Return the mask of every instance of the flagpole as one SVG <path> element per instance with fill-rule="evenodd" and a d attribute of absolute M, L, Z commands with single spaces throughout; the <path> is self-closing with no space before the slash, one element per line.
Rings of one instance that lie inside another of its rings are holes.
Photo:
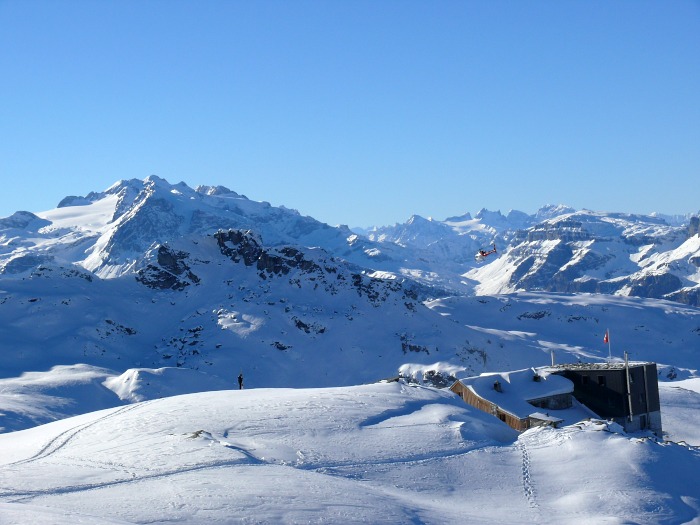
<path fill-rule="evenodd" d="M 611 351 L 611 344 L 610 340 L 609 331 L 610 330 L 606 329 L 606 337 L 609 349 L 609 351 L 608 360 L 611 361 L 612 360 Z"/>

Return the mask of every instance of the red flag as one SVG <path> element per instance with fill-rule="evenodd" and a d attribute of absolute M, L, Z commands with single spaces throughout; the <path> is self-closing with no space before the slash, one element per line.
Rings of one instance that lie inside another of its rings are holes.
<path fill-rule="evenodd" d="M 606 330 L 603 341 L 605 344 L 609 343 L 609 337 L 608 330 Z"/>

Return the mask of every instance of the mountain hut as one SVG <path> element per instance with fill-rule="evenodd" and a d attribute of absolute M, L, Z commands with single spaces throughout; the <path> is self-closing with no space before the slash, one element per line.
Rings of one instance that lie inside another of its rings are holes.
<path fill-rule="evenodd" d="M 531 368 L 512 372 L 496 373 L 488 373 L 477 376 L 459 379 L 449 388 L 468 404 L 495 416 L 516 430 L 523 431 L 536 426 L 558 426 L 563 420 L 535 408 L 553 410 L 568 408 L 572 406 L 572 395 L 574 388 L 572 381 L 561 375 L 544 373 Z"/>

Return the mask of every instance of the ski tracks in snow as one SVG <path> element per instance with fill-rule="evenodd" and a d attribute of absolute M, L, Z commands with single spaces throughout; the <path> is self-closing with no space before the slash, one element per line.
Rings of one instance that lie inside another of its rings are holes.
<path fill-rule="evenodd" d="M 84 430 L 130 411 L 134 410 L 158 400 L 151 400 L 133 405 L 128 405 L 120 408 L 106 415 L 89 422 L 75 426 L 58 434 L 48 441 L 41 449 L 31 456 L 26 458 L 2 465 L 2 467 L 10 467 L 28 464 L 51 456 L 62 449 Z"/>
<path fill-rule="evenodd" d="M 165 479 L 178 475 L 211 469 L 224 468 L 241 464 L 241 458 L 207 461 L 194 465 L 180 466 L 155 472 L 149 472 L 137 474 L 118 465 L 112 464 L 106 464 L 98 461 L 82 458 L 80 462 L 95 468 L 123 471 L 124 476 L 116 479 L 95 482 L 34 489 L 20 489 L 16 490 L 0 487 L 0 501 L 12 501 L 17 502 L 30 500 L 38 497 L 87 491 L 152 480 Z M 75 438 L 87 429 L 159 400 L 156 399 L 122 407 L 104 416 L 68 429 L 56 435 L 46 443 L 32 456 L 13 462 L 1 465 L 0 468 L 15 467 L 26 465 L 48 458 L 64 448 Z M 209 433 L 204 431 L 193 433 L 192 438 L 200 437 L 223 446 L 242 455 L 244 462 L 250 465 L 261 465 L 266 463 L 243 448 L 215 438 Z"/>

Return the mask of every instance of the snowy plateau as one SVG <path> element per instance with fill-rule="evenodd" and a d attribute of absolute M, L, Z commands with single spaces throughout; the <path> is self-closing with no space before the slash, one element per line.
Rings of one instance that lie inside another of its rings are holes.
<path fill-rule="evenodd" d="M 634 215 L 545 206 L 535 214 L 482 211 L 440 221 L 413 216 L 406 223 L 364 230 L 330 226 L 287 208 L 256 202 L 223 187 L 190 187 L 153 177 L 120 181 L 107 190 L 63 199 L 55 209 L 43 212 L 20 211 L 0 220 L 0 335 L 4 351 L 0 371 L 0 524 L 258 524 L 337 523 L 480 524 L 511 523 L 700 524 L 700 236 L 697 216 Z M 624 351 L 635 361 L 657 362 L 664 436 L 627 432 L 614 423 L 593 417 L 554 428 L 538 427 L 519 433 L 489 414 L 476 410 L 447 389 L 456 378 L 563 363 L 620 360 Z M 497 251 L 480 262 L 474 254 L 495 245 Z M 244 389 L 238 390 L 237 375 L 244 374 Z"/>

